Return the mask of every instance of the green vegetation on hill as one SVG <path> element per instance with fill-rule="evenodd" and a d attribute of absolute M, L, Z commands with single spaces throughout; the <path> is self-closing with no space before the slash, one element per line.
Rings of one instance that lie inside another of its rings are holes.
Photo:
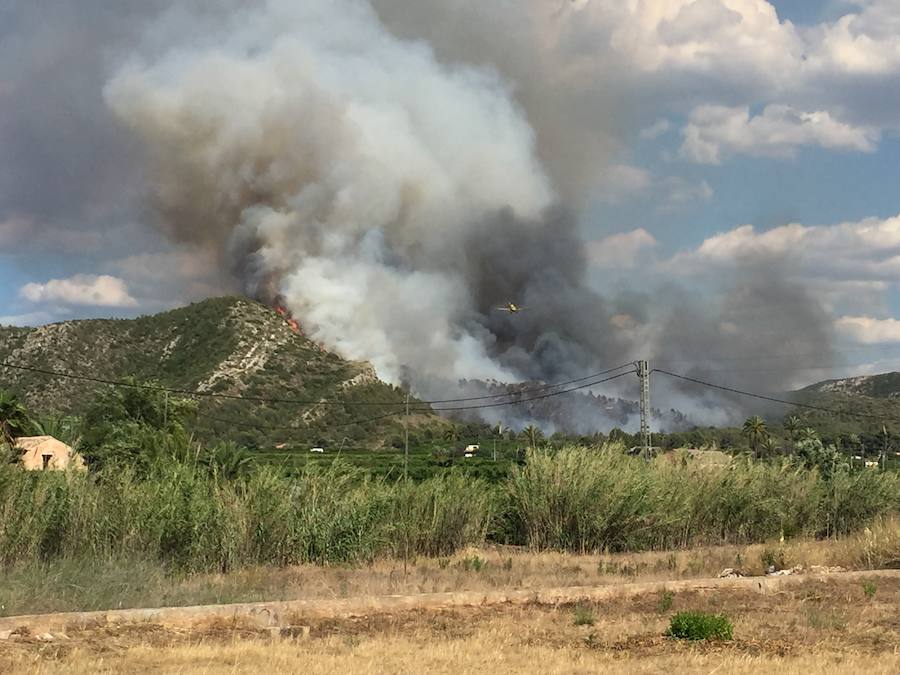
<path fill-rule="evenodd" d="M 117 381 L 132 377 L 135 382 L 153 381 L 165 387 L 191 391 L 199 389 L 219 394 L 304 401 L 339 400 L 353 403 L 386 401 L 392 405 L 355 407 L 303 405 L 204 398 L 198 399 L 197 418 L 191 430 L 205 440 L 231 440 L 247 446 L 271 447 L 283 443 L 299 447 L 326 440 L 340 441 L 344 437 L 377 445 L 400 427 L 396 419 L 355 423 L 400 410 L 405 393 L 377 379 L 369 364 L 348 362 L 294 331 L 270 308 L 242 298 L 216 298 L 167 312 L 131 320 L 96 320 L 72 321 L 33 329 L 0 328 L 0 360 L 21 366 Z M 82 415 L 103 385 L 0 366 L 0 387 L 20 396 L 23 402 L 38 415 Z M 428 422 L 441 423 L 434 416 L 427 415 Z"/>

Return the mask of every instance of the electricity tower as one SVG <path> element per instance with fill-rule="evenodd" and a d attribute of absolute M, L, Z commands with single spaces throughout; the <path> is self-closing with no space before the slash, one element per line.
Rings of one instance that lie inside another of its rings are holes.
<path fill-rule="evenodd" d="M 652 458 L 652 440 L 650 424 L 651 409 L 650 400 L 650 375 L 649 362 L 646 360 L 642 360 L 635 363 L 636 371 L 640 381 L 640 429 L 642 449 L 645 460 L 649 462 Z"/>

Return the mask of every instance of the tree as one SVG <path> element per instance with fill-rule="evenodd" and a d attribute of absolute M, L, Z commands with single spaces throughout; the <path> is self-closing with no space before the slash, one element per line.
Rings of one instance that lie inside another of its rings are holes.
<path fill-rule="evenodd" d="M 455 424 L 451 423 L 451 425 L 447 427 L 443 430 L 442 436 L 444 440 L 451 443 L 455 443 L 459 441 L 460 436 L 459 427 Z"/>
<path fill-rule="evenodd" d="M 783 424 L 785 433 L 785 439 L 787 446 L 793 448 L 794 443 L 797 439 L 800 428 L 802 423 L 800 419 L 793 415 L 785 417 Z"/>
<path fill-rule="evenodd" d="M 818 438 L 801 438 L 796 445 L 796 457 L 809 468 L 816 468 L 825 478 L 832 478 L 836 472 L 847 469 L 847 459 L 832 445 L 825 446 Z"/>
<path fill-rule="evenodd" d="M 123 464 L 132 466 L 140 473 L 145 473 L 155 463 L 166 460 L 186 461 L 190 456 L 190 444 L 186 428 L 193 418 L 197 407 L 194 401 L 167 395 L 153 384 L 139 385 L 132 379 L 130 387 L 110 387 L 100 390 L 84 417 L 79 451 L 91 467 L 96 469 L 110 464 Z"/>
<path fill-rule="evenodd" d="M 239 478 L 247 474 L 252 467 L 253 459 L 252 455 L 245 449 L 232 442 L 226 441 L 211 447 L 199 454 L 198 459 L 199 463 L 207 467 L 210 472 L 225 479 L 232 480 Z"/>
<path fill-rule="evenodd" d="M 767 457 L 771 457 L 777 454 L 779 450 L 777 441 L 771 435 L 767 435 L 760 445 L 762 456 Z"/>
<path fill-rule="evenodd" d="M 819 436 L 816 430 L 810 427 L 807 427 L 800 430 L 798 437 L 799 441 L 819 441 Z"/>
<path fill-rule="evenodd" d="M 540 441 L 543 439 L 543 433 L 539 428 L 534 425 L 530 425 L 524 429 L 523 428 L 522 435 L 523 439 L 527 441 L 531 449 L 535 449 Z"/>
<path fill-rule="evenodd" d="M 759 457 L 759 449 L 761 445 L 768 436 L 767 428 L 764 420 L 758 416 L 754 416 L 747 419 L 743 426 L 742 433 L 747 438 L 751 451 L 755 457 Z"/>
<path fill-rule="evenodd" d="M 33 422 L 26 409 L 16 396 L 4 391 L 0 390 L 0 442 L 12 448 L 16 438 L 27 435 L 33 428 Z"/>

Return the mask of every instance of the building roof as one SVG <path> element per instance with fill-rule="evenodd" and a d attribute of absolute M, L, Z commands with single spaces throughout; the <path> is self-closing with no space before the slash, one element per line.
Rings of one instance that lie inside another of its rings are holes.
<path fill-rule="evenodd" d="M 72 452 L 72 448 L 66 444 L 51 436 L 35 436 L 33 437 L 20 437 L 15 439 L 15 447 L 24 451 L 28 451 L 48 443 L 53 445 L 62 446 Z"/>

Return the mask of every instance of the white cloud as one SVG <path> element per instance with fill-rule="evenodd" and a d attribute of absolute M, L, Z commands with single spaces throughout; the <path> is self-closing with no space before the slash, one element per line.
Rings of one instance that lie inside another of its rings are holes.
<path fill-rule="evenodd" d="M 761 114 L 751 117 L 749 107 L 700 106 L 691 113 L 689 122 L 683 132 L 685 138 L 680 154 L 691 161 L 718 165 L 725 154 L 745 154 L 753 156 L 785 158 L 792 157 L 799 146 L 817 146 L 826 148 L 867 152 L 874 152 L 879 135 L 875 129 L 854 126 L 835 120 L 827 111 L 801 112 L 788 106 L 772 104 L 766 107 Z"/>
<path fill-rule="evenodd" d="M 671 211 L 691 202 L 707 202 L 713 197 L 714 191 L 705 179 L 695 183 L 678 176 L 670 176 L 660 181 L 660 187 L 664 195 L 662 207 L 664 211 Z"/>
<path fill-rule="evenodd" d="M 704 240 L 696 249 L 677 254 L 667 264 L 674 270 L 695 271 L 731 265 L 737 260 L 753 259 L 786 261 L 797 272 L 813 277 L 849 280 L 878 280 L 892 283 L 900 279 L 900 215 L 883 220 L 874 218 L 828 226 L 806 226 L 799 224 L 789 224 L 758 233 L 752 225 L 743 225 Z"/>
<path fill-rule="evenodd" d="M 129 293 L 127 285 L 122 279 L 107 275 L 76 275 L 70 278 L 49 280 L 45 283 L 28 283 L 19 290 L 19 296 L 33 303 L 61 303 L 65 305 L 78 305 L 127 308 L 136 306 L 137 302 Z"/>
<path fill-rule="evenodd" d="M 658 264 L 661 273 L 709 282 L 738 268 L 754 269 L 753 265 L 760 265 L 759 273 L 764 274 L 767 266 L 774 266 L 782 273 L 801 281 L 818 299 L 825 309 L 837 315 L 859 316 L 864 315 L 884 316 L 889 310 L 888 298 L 900 281 L 900 216 L 886 219 L 870 219 L 827 226 L 807 226 L 794 223 L 759 232 L 751 225 L 743 225 L 707 238 L 697 247 L 680 252 Z"/>
<path fill-rule="evenodd" d="M 815 67 L 824 70 L 833 70 L 856 75 L 881 75 L 895 73 L 900 69 L 900 8 L 895 0 L 863 0 L 857 3 L 861 9 L 856 13 L 849 13 L 832 23 L 815 27 L 808 32 L 807 39 L 811 46 L 809 59 Z"/>
<path fill-rule="evenodd" d="M 591 263 L 600 267 L 622 269 L 629 269 L 635 266 L 639 255 L 643 254 L 648 249 L 657 246 L 658 242 L 651 234 L 642 228 L 629 232 L 612 235 L 601 240 L 587 243 L 588 256 Z"/>
<path fill-rule="evenodd" d="M 640 132 L 640 138 L 644 140 L 650 140 L 658 138 L 668 132 L 672 127 L 671 122 L 665 118 L 660 118 L 653 124 Z"/>
<path fill-rule="evenodd" d="M 839 332 L 858 343 L 865 344 L 875 344 L 900 343 L 900 320 L 892 318 L 879 319 L 866 316 L 843 316 L 836 321 L 836 326 Z"/>
<path fill-rule="evenodd" d="M 628 73 L 628 81 L 649 110 L 659 104 L 658 114 L 681 114 L 710 103 L 733 107 L 759 104 L 779 104 L 789 115 L 776 114 L 777 108 L 754 124 L 761 128 L 745 130 L 739 137 L 749 139 L 734 150 L 759 149 L 759 155 L 785 157 L 802 145 L 870 151 L 884 132 L 900 129 L 900 109 L 896 92 L 900 83 L 900 3 L 895 0 L 848 0 L 841 17 L 810 26 L 798 26 L 780 18 L 771 0 L 594 0 L 568 10 L 564 29 L 555 28 L 553 45 L 572 60 L 567 71 L 575 71 L 586 81 L 613 66 Z M 693 158 L 715 163 L 720 142 L 706 146 L 702 137 L 687 145 Z M 637 133 L 652 139 L 665 126 L 652 125 Z M 584 48 L 588 44 L 609 46 Z"/>

